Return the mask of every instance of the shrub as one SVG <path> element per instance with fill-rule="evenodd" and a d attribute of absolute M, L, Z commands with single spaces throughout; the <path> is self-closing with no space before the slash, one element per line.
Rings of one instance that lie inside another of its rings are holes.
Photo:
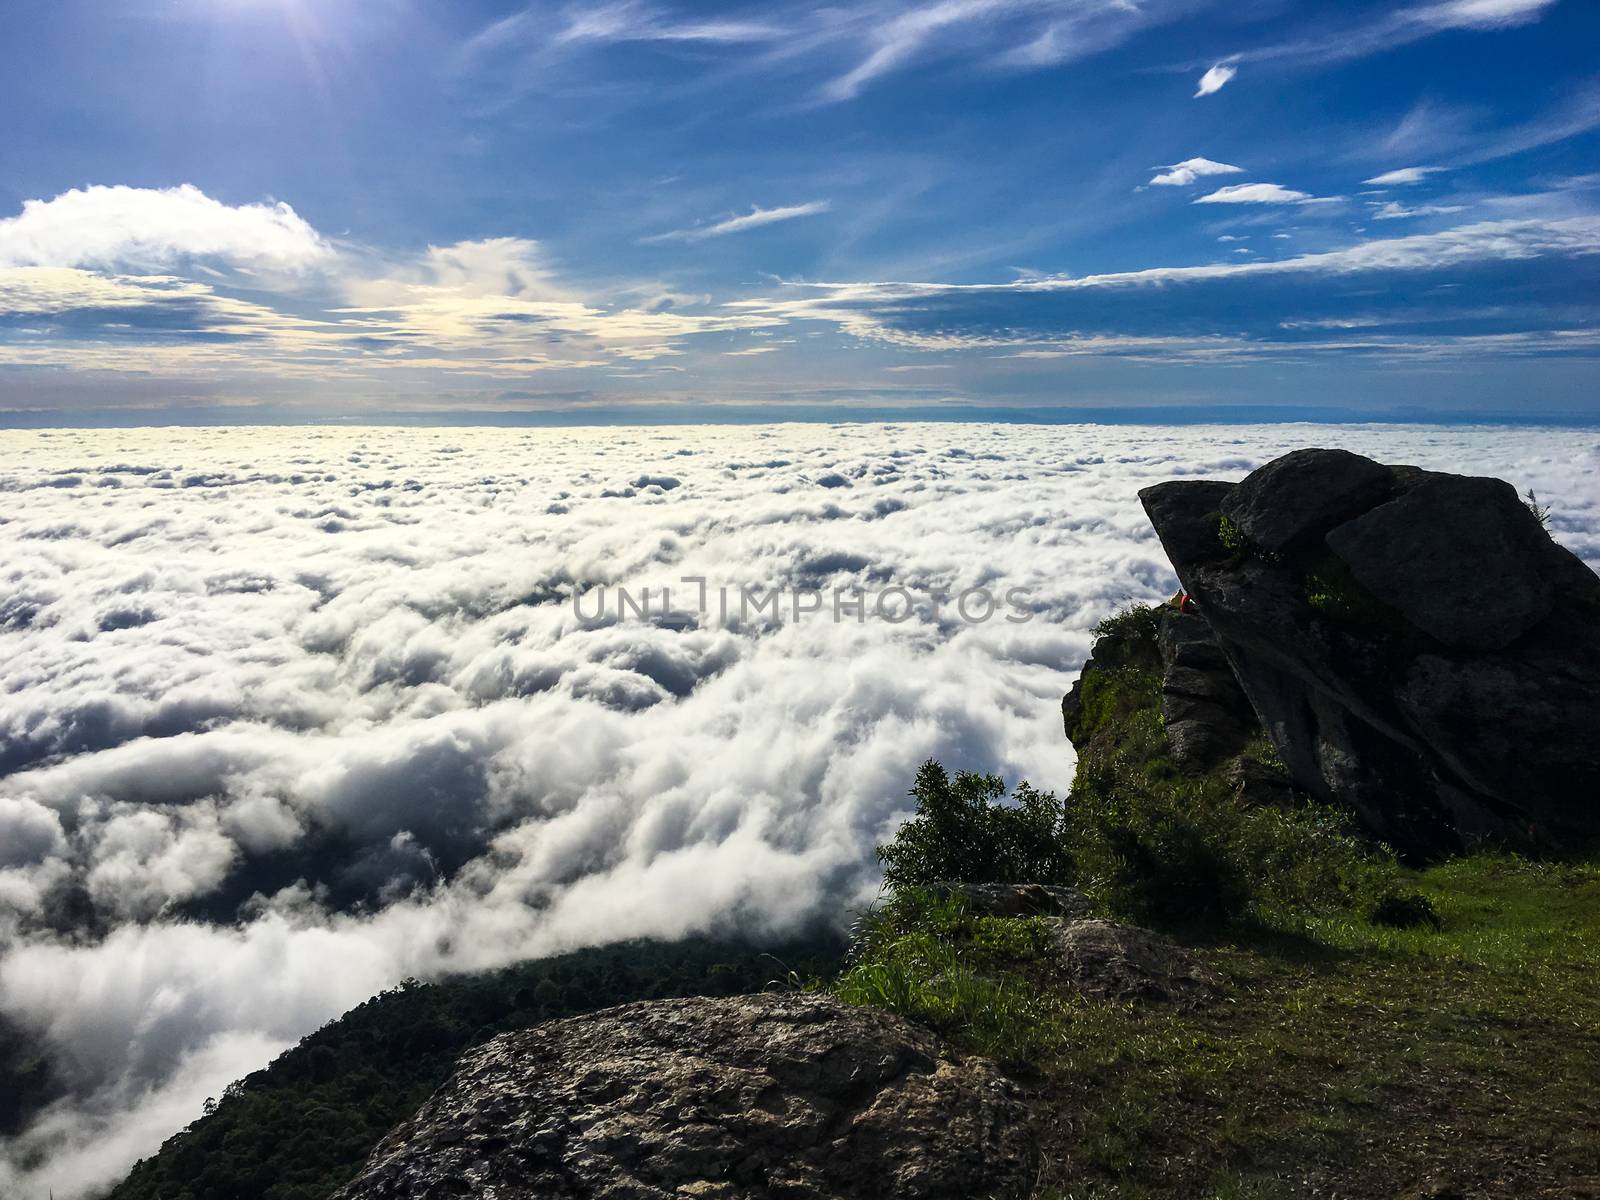
<path fill-rule="evenodd" d="M 1218 537 L 1224 548 L 1237 555 L 1249 554 L 1254 545 L 1247 536 L 1231 519 L 1224 515 L 1219 519 Z"/>
<path fill-rule="evenodd" d="M 1247 533 L 1225 515 L 1219 518 L 1218 531 L 1218 539 L 1223 548 L 1235 555 L 1237 559 L 1254 558 L 1269 563 L 1279 563 L 1282 559 L 1282 555 L 1267 550 L 1251 539 Z"/>
<path fill-rule="evenodd" d="M 1009 805 L 1004 803 L 1005 785 L 999 776 L 960 772 L 952 779 L 940 764 L 929 759 L 919 770 L 910 794 L 917 802 L 917 813 L 903 824 L 889 843 L 876 848 L 886 884 L 893 889 L 925 887 L 944 882 L 985 883 L 1064 882 L 1071 875 L 1071 860 L 1060 838 L 1061 804 L 1054 796 L 1019 783 Z"/>
<path fill-rule="evenodd" d="M 1064 835 L 1076 866 L 1076 884 L 1116 913 L 1157 924 L 1221 923 L 1252 913 L 1303 916 L 1367 906 L 1391 890 L 1397 869 L 1391 854 L 1365 840 L 1344 813 L 1309 801 L 1289 807 L 1253 806 L 1241 801 L 1218 774 L 1196 777 L 1169 776 L 1170 764 L 1162 757 L 1145 757 L 1149 739 L 1134 737 L 1117 751 L 1080 764 L 1078 779 L 1064 809 Z"/>
<path fill-rule="evenodd" d="M 894 894 L 863 916 L 849 966 L 831 988 L 846 1003 L 887 1009 L 954 1038 L 963 1048 L 995 1058 L 1011 1067 L 1025 1066 L 1055 1048 L 1064 1036 L 1068 1007 L 1061 997 L 1035 983 L 1032 972 L 1053 954 L 1047 920 L 975 917 L 961 898 L 909 887 Z"/>
<path fill-rule="evenodd" d="M 1125 665 L 1128 659 L 1154 662 L 1154 653 L 1159 632 L 1159 620 L 1163 606 L 1134 604 L 1101 620 L 1095 627 L 1096 642 L 1095 651 L 1097 659 L 1110 662 L 1114 665 Z"/>

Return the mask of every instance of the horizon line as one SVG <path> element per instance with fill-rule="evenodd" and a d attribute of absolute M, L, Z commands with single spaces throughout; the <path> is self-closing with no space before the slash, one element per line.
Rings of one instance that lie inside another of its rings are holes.
<path fill-rule="evenodd" d="M 353 413 L 288 411 L 267 406 L 166 409 L 99 409 L 72 414 L 41 410 L 0 411 L 0 430 L 26 431 L 131 428 L 388 427 L 541 428 L 724 425 L 950 423 L 1062 425 L 1141 425 L 1164 426 L 1299 424 L 1353 425 L 1368 424 L 1600 428 L 1600 413 L 1433 410 L 1414 407 L 1362 408 L 1320 405 L 1183 405 L 1109 406 L 945 406 L 930 408 L 879 406 L 842 408 L 824 405 L 616 406 L 575 409 L 424 409 Z"/>

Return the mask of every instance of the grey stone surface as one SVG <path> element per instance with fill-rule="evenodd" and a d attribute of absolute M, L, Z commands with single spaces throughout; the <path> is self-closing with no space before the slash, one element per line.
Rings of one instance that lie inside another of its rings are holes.
<path fill-rule="evenodd" d="M 1159 626 L 1159 644 L 1163 667 L 1161 698 L 1163 720 L 1175 762 L 1186 769 L 1204 769 L 1242 750 L 1250 735 L 1258 728 L 1253 712 L 1207 621 L 1200 613 L 1182 613 L 1170 608 L 1163 610 Z"/>
<path fill-rule="evenodd" d="M 480 1200 L 770 1200 L 953 1200 L 1028 1197 L 1038 1160 L 1035 1138 L 1014 1087 L 986 1060 L 949 1057 L 931 1034 L 879 1010 L 855 1008 L 821 995 L 771 995 L 644 1002 L 548 1023 L 494 1039 L 464 1057 L 453 1076 L 416 1115 L 385 1138 L 360 1174 L 339 1193 L 340 1200 L 434 1200 L 443 1196 Z"/>
<path fill-rule="evenodd" d="M 1307 448 L 1289 453 L 1258 469 L 1229 492 L 1221 511 L 1253 542 L 1267 551 L 1278 552 L 1319 542 L 1329 530 L 1388 498 L 1395 486 L 1394 474 L 1382 465 L 1344 450 Z"/>
<path fill-rule="evenodd" d="M 1087 919 L 1060 922 L 1053 934 L 1063 972 L 1076 991 L 1092 999 L 1126 1002 L 1194 1002 L 1208 998 L 1221 991 L 1217 979 L 1189 953 L 1164 936 L 1143 928 L 1105 920 Z"/>
<path fill-rule="evenodd" d="M 1449 647 L 1483 650 L 1501 649 L 1529 630 L 1551 611 L 1554 595 L 1554 548 L 1510 484 L 1491 478 L 1437 475 L 1327 533 L 1327 544 L 1371 593 L 1400 612 L 1409 622 Z"/>
<path fill-rule="evenodd" d="M 1235 485 L 1226 482 L 1197 480 L 1179 480 L 1154 485 L 1139 491 L 1139 498 L 1156 526 L 1169 553 L 1178 552 L 1186 559 L 1194 560 L 1225 555 L 1226 551 L 1217 537 L 1222 504 Z"/>

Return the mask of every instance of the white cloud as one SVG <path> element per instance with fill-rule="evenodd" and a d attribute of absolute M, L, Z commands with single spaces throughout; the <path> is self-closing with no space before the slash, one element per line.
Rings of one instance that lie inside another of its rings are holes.
<path fill-rule="evenodd" d="M 1198 204 L 1270 204 L 1303 203 L 1317 199 L 1309 193 L 1289 189 L 1273 183 L 1256 183 L 1225 186 L 1193 201 Z"/>
<path fill-rule="evenodd" d="M 625 0 L 620 3 L 573 7 L 567 11 L 567 25 L 556 35 L 559 42 L 693 41 L 737 43 L 770 41 L 783 35 L 776 26 L 757 22 L 681 20 L 669 13 L 642 3 Z"/>
<path fill-rule="evenodd" d="M 1445 168 L 1433 166 L 1415 166 L 1388 171 L 1363 181 L 1365 184 L 1377 186 L 1406 185 L 1421 183 L 1430 175 L 1445 170 Z"/>
<path fill-rule="evenodd" d="M 1238 475 L 1310 439 L 1431 466 L 1510 476 L 1518 486 L 1565 498 L 1557 533 L 1590 561 L 1600 561 L 1599 448 L 1574 447 L 1571 433 L 1274 427 L 1207 430 L 908 425 L 574 430 L 233 429 L 16 432 L 0 446 L 7 593 L 31 607 L 0 629 L 8 685 L 0 705 L 0 1010 L 66 1070 L 71 1096 L 0 1152 L 0 1193 L 80 1198 L 199 1113 L 201 1101 L 335 1014 L 405 977 L 490 966 L 587 944 L 717 929 L 791 930 L 874 892 L 872 848 L 903 814 L 906 781 L 924 756 L 1061 789 L 1073 770 L 1057 707 L 1101 617 L 1126 601 L 1170 595 L 1172 574 L 1136 502 L 1137 488 L 1178 474 Z M 980 581 L 1029 589 L 1035 621 L 968 626 L 924 609 L 904 624 L 625 621 L 586 628 L 550 590 L 564 579 L 661 587 L 690 575 L 736 584 L 874 580 L 953 591 Z M 296 847 L 314 883 L 351 870 L 369 880 L 371 908 L 330 912 L 303 886 L 264 900 L 236 924 L 182 919 L 183 899 L 221 897 L 238 862 Z M 110 932 L 61 938 L 40 913 L 68 883 L 84 886 Z M 98 616 L 134 598 L 154 615 L 143 623 L 102 629 Z M 315 852 L 330 832 L 354 848 L 329 862 Z M 459 864 L 448 880 L 428 879 L 430 858 Z"/>
<path fill-rule="evenodd" d="M 1420 205 L 1409 208 L 1396 202 L 1389 202 L 1375 207 L 1372 216 L 1378 220 L 1388 220 L 1410 218 L 1434 215 L 1446 215 L 1464 211 L 1464 205 Z"/>
<path fill-rule="evenodd" d="M 725 219 L 710 225 L 677 230 L 644 238 L 645 242 L 656 243 L 674 241 L 695 242 L 728 235 L 771 224 L 820 214 L 829 211 L 832 205 L 827 201 L 816 201 L 801 204 L 764 209 L 754 206 L 750 213 Z"/>
<path fill-rule="evenodd" d="M 163 190 L 98 186 L 71 190 L 50 200 L 26 200 L 19 216 L 0 220 L 0 267 L 170 267 L 194 259 L 211 259 L 230 265 L 296 272 L 327 264 L 334 253 L 329 244 L 287 204 L 225 205 L 188 184 Z"/>
<path fill-rule="evenodd" d="M 1202 177 L 1242 173 L 1243 168 L 1201 157 L 1196 157 L 1164 167 L 1148 182 L 1153 186 L 1189 186 Z"/>
<path fill-rule="evenodd" d="M 45 336 L 0 340 L 0 365 L 207 378 L 269 375 L 273 381 L 407 375 L 427 381 L 441 371 L 488 378 L 658 360 L 681 353 L 682 342 L 699 334 L 751 330 L 773 322 L 718 311 L 706 297 L 680 296 L 663 287 L 634 283 L 612 298 L 583 297 L 556 277 L 536 241 L 505 237 L 461 242 L 391 259 L 351 245 L 336 249 L 285 206 L 230 209 L 188 187 L 166 192 L 104 187 L 26 203 L 20 216 L 0 220 L 0 314 L 35 318 Z M 346 303 L 312 316 L 296 315 L 305 305 L 284 296 L 297 281 L 279 273 L 315 265 L 322 295 L 343 293 Z M 760 211 L 685 235 L 694 240 L 825 210 L 821 203 Z M 199 262 L 202 258 L 251 273 L 242 283 Z M 88 265 L 8 265 L 35 260 L 68 260 Z"/>
<path fill-rule="evenodd" d="M 1402 18 L 1417 24 L 1442 29 L 1494 29 L 1526 24 L 1539 20 L 1555 4 L 1557 0 L 1442 0 L 1401 11 Z"/>
<path fill-rule="evenodd" d="M 813 44 L 854 48 L 864 43 L 871 49 L 848 70 L 835 76 L 821 89 L 820 98 L 827 101 L 849 100 L 882 77 L 929 59 L 979 57 L 1001 66 L 1029 69 L 1054 66 L 1113 48 L 1142 29 L 1174 18 L 1186 6 L 1167 0 L 1139 4 L 1102 0 L 939 0 L 935 3 L 897 3 L 861 6 L 859 21 L 839 20 L 840 9 L 820 9 L 823 25 L 808 31 Z"/>
<path fill-rule="evenodd" d="M 1269 61 L 1332 63 L 1389 52 L 1439 34 L 1457 30 L 1490 32 L 1534 23 L 1553 7 L 1557 0 L 1436 0 L 1389 10 L 1371 20 L 1294 41 L 1257 48 L 1234 56 L 1233 61 Z"/>
<path fill-rule="evenodd" d="M 1282 309 L 1261 308 L 1239 287 L 1252 279 L 1282 289 L 1280 304 L 1292 304 L 1309 319 L 1319 317 L 1328 278 L 1365 274 L 1381 294 L 1387 274 L 1416 273 L 1442 283 L 1467 266 L 1545 259 L 1553 296 L 1588 269 L 1585 262 L 1600 254 L 1600 217 L 1588 215 L 1484 221 L 1433 232 L 1367 240 L 1337 250 L 1246 262 L 1215 262 L 1197 266 L 1165 266 L 1075 277 L 1058 275 L 1000 283 L 869 282 L 793 285 L 786 294 L 729 305 L 734 309 L 797 321 L 828 321 L 850 336 L 923 352 L 1044 347 L 1054 356 L 1062 343 L 1072 355 L 1138 355 L 1154 360 L 1189 361 L 1269 354 L 1371 354 L 1397 359 L 1446 355 L 1591 352 L 1600 345 L 1600 335 L 1586 328 L 1529 328 L 1524 322 L 1549 323 L 1541 302 L 1535 297 L 1505 318 L 1511 327 L 1502 335 L 1456 335 L 1284 344 L 1260 326 L 1253 335 L 1198 332 L 1164 337 L 1132 332 L 1148 327 L 1159 304 L 1186 330 L 1205 325 L 1220 297 L 1235 318 L 1281 319 Z M 1126 294 L 1141 294 L 1136 317 L 1130 319 Z"/>
<path fill-rule="evenodd" d="M 1211 67 L 1200 77 L 1194 98 L 1200 98 L 1217 93 L 1238 75 L 1238 67 L 1230 63 L 1219 63 Z"/>

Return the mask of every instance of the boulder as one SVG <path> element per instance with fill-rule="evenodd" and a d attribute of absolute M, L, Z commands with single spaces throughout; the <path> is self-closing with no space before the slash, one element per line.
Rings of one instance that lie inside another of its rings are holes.
<path fill-rule="evenodd" d="M 1497 479 L 1439 475 L 1327 532 L 1327 544 L 1366 589 L 1446 647 L 1485 650 L 1500 650 L 1531 629 L 1552 610 L 1556 571 L 1546 569 L 1556 550 L 1511 485 Z"/>
<path fill-rule="evenodd" d="M 1227 554 L 1218 537 L 1222 502 L 1230 495 L 1235 485 L 1219 481 L 1195 480 L 1178 480 L 1148 488 L 1140 493 L 1140 497 L 1156 529 L 1166 531 L 1162 536 L 1163 545 L 1169 555 L 1179 554 L 1189 561 Z"/>
<path fill-rule="evenodd" d="M 1182 480 L 1147 488 L 1140 496 L 1166 551 L 1298 791 L 1344 806 L 1410 859 L 1432 859 L 1486 837 L 1532 850 L 1583 850 L 1600 838 L 1600 577 L 1552 539 L 1504 482 L 1387 466 L 1340 451 L 1287 454 L 1235 485 Z M 1215 688 L 1173 668 L 1183 660 L 1163 649 L 1172 675 L 1169 739 L 1184 720 L 1217 720 Z M 1204 535 L 1226 513 L 1250 541 L 1231 550 Z"/>
<path fill-rule="evenodd" d="M 1211 997 L 1221 991 L 1217 979 L 1190 954 L 1167 937 L 1144 928 L 1095 918 L 1058 922 L 1053 937 L 1060 955 L 1059 966 L 1074 990 L 1091 999 L 1122 1002 L 1191 1002 Z"/>
<path fill-rule="evenodd" d="M 1397 485 L 1393 473 L 1382 465 L 1344 450 L 1311 448 L 1294 451 L 1262 467 L 1227 493 L 1220 510 L 1256 545 L 1275 554 L 1319 541 L 1333 528 L 1388 498 Z"/>
<path fill-rule="evenodd" d="M 666 1000 L 627 1005 L 496 1037 L 463 1058 L 454 1074 L 417 1114 L 384 1138 L 360 1173 L 338 1194 L 341 1200 L 418 1200 L 468 1196 L 507 1200 L 681 1200 L 684 1196 L 720 1200 L 957 1200 L 1030 1196 L 1038 1158 L 1035 1137 L 1014 1087 L 986 1060 L 953 1058 L 929 1033 L 883 1011 L 852 1007 L 822 995 L 772 994 L 737 998 Z"/>

